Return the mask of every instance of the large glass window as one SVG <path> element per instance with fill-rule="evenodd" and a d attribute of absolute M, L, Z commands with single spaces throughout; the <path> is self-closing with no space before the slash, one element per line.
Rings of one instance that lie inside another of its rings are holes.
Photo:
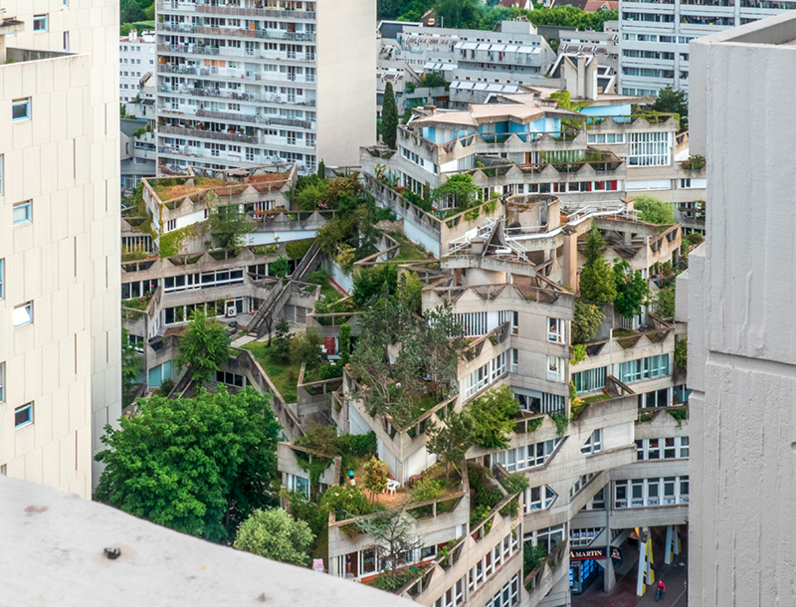
<path fill-rule="evenodd" d="M 31 118 L 31 102 L 30 98 L 24 98 L 20 99 L 12 100 L 12 121 L 19 121 L 29 119 Z"/>
<path fill-rule="evenodd" d="M 671 132 L 639 132 L 639 133 L 628 133 L 628 164 L 631 166 L 667 166 L 671 164 Z"/>
<path fill-rule="evenodd" d="M 572 374 L 572 381 L 575 388 L 578 393 L 585 392 L 589 392 L 603 389 L 606 385 L 607 367 L 600 367 L 579 372 Z"/>
<path fill-rule="evenodd" d="M 620 363 L 618 367 L 618 379 L 622 382 L 627 384 L 650 379 L 667 376 L 670 375 L 669 354 L 659 355 Z"/>
<path fill-rule="evenodd" d="M 680 477 L 669 477 L 614 481 L 614 488 L 615 508 L 639 507 L 684 504 L 689 502 L 689 480 L 687 476 Z M 628 489 L 630 493 L 630 498 L 628 501 Z"/>

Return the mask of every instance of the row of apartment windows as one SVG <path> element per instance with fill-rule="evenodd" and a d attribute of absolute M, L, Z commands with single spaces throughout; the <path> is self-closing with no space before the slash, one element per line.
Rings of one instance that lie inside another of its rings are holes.
<path fill-rule="evenodd" d="M 674 78 L 674 71 L 670 70 L 650 68 L 643 68 L 622 66 L 622 73 L 626 76 L 632 76 L 650 78 L 667 78 L 669 79 Z"/>
<path fill-rule="evenodd" d="M 659 438 L 636 440 L 638 461 L 649 461 L 665 459 L 680 459 L 689 458 L 689 437 L 682 436 L 678 437 Z"/>
<path fill-rule="evenodd" d="M 507 366 L 508 352 L 504 351 L 489 362 L 485 364 L 469 375 L 464 380 L 464 394 L 466 399 L 471 397 L 488 385 L 495 382 L 499 378 L 507 372 Z"/>
<path fill-rule="evenodd" d="M 519 312 L 515 311 L 498 311 L 497 326 L 490 326 L 488 312 L 458 313 L 454 315 L 455 320 L 461 324 L 464 330 L 464 337 L 475 337 L 483 335 L 501 325 L 511 320 L 512 335 L 519 335 Z M 564 343 L 565 320 L 549 317 L 548 320 L 547 340 L 551 342 L 560 343 Z"/>
<path fill-rule="evenodd" d="M 623 383 L 627 384 L 671 375 L 670 354 L 662 354 L 620 363 L 617 367 L 617 378 Z M 608 372 L 608 366 L 603 366 L 571 374 L 571 380 L 578 393 L 595 391 L 605 389 Z M 654 404 L 645 406 L 659 406 Z M 657 402 L 657 396 L 653 399 Z"/>
<path fill-rule="evenodd" d="M 623 57 L 663 60 L 674 60 L 675 56 L 674 52 L 663 52 L 643 50 L 633 49 L 623 49 Z"/>
<path fill-rule="evenodd" d="M 654 132 L 628 133 L 628 158 L 627 162 L 629 166 L 668 166 L 671 162 L 671 140 L 672 132 Z"/>
<path fill-rule="evenodd" d="M 648 34 L 643 34 L 623 33 L 623 39 L 628 41 L 651 42 L 670 43 L 675 44 L 688 45 L 694 37 L 664 35 Z"/>
<path fill-rule="evenodd" d="M 437 165 L 421 157 L 416 153 L 402 146 L 399 146 L 399 150 L 402 156 L 408 160 L 421 167 L 426 168 L 426 164 L 430 165 L 430 169 L 432 173 L 437 174 L 438 170 Z"/>
<path fill-rule="evenodd" d="M 165 324 L 172 324 L 186 322 L 191 318 L 195 310 L 199 309 L 209 316 L 214 316 L 219 317 L 225 315 L 227 309 L 234 306 L 236 315 L 243 314 L 246 302 L 243 297 L 237 297 L 215 302 L 188 304 L 183 306 L 169 307 L 164 309 Z M 249 301 L 249 308 L 252 307 L 251 301 Z"/>
<path fill-rule="evenodd" d="M 582 547 L 589 546 L 599 534 L 603 531 L 604 527 L 596 527 L 592 528 L 586 528 L 570 529 L 569 539 L 570 539 L 570 547 Z"/>
<path fill-rule="evenodd" d="M 601 144 L 621 144 L 625 142 L 625 137 L 623 133 L 601 133 L 597 134 L 588 134 L 588 143 Z"/>
<path fill-rule="evenodd" d="M 616 509 L 653 506 L 681 504 L 689 503 L 689 476 L 673 476 L 671 477 L 638 479 L 615 481 L 614 490 L 614 504 Z"/>
<path fill-rule="evenodd" d="M 492 577 L 499 569 L 512 555 L 520 550 L 520 537 L 518 528 L 515 528 L 474 566 L 469 571 L 467 576 L 468 582 L 468 590 L 471 595 L 474 592 Z M 448 598 L 447 592 L 444 598 Z"/>
<path fill-rule="evenodd" d="M 564 541 L 566 530 L 566 523 L 561 524 L 528 532 L 524 534 L 524 542 L 529 543 L 534 546 L 542 544 L 545 547 L 548 554 L 560 543 Z"/>
<path fill-rule="evenodd" d="M 674 23 L 674 14 L 626 12 L 622 12 L 622 20 L 625 21 L 649 22 L 664 23 Z"/>
<path fill-rule="evenodd" d="M 214 272 L 209 272 L 189 274 L 172 277 L 167 277 L 163 279 L 164 292 L 167 293 L 213 288 L 238 284 L 242 284 L 244 280 L 243 275 L 243 269 L 238 270 L 222 270 Z"/>
<path fill-rule="evenodd" d="M 562 441 L 560 438 L 556 438 L 541 442 L 497 452 L 494 455 L 495 461 L 503 466 L 507 471 L 511 473 L 539 466 L 544 465 Z"/>
<path fill-rule="evenodd" d="M 609 191 L 617 191 L 621 189 L 621 181 L 613 180 L 606 181 L 582 182 L 562 182 L 542 183 L 510 184 L 506 187 L 511 191 L 517 194 L 530 193 L 553 193 L 576 192 Z"/>

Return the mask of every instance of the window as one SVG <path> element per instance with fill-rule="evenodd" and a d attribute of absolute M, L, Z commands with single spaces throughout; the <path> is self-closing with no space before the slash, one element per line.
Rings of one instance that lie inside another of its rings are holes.
<path fill-rule="evenodd" d="M 69 48 L 69 33 L 70 32 L 67 31 L 63 32 L 63 50 L 68 52 Z"/>
<path fill-rule="evenodd" d="M 581 449 L 581 452 L 586 455 L 590 455 L 601 451 L 602 447 L 602 430 L 600 429 L 595 430 Z"/>
<path fill-rule="evenodd" d="M 557 495 L 550 487 L 543 485 L 539 487 L 529 488 L 525 490 L 524 505 L 526 513 L 538 510 L 543 510 L 547 509 L 551 506 Z"/>
<path fill-rule="evenodd" d="M 495 453 L 495 460 L 506 468 L 507 471 L 511 473 L 536 466 L 543 465 L 550 457 L 561 442 L 561 439 L 552 439 L 547 441 L 528 445 Z"/>
<path fill-rule="evenodd" d="M 559 343 L 563 343 L 564 339 L 564 320 L 555 318 L 548 318 L 548 332 L 547 337 L 548 341 Z"/>
<path fill-rule="evenodd" d="M 4 260 L 0 258 L 0 299 L 3 299 L 4 295 Z"/>
<path fill-rule="evenodd" d="M 519 362 L 519 350 L 515 348 L 511 350 L 512 355 L 511 370 L 514 373 L 518 372 Z"/>
<path fill-rule="evenodd" d="M 5 363 L 0 363 L 0 402 L 3 402 L 5 399 L 5 394 L 4 390 L 5 386 Z"/>
<path fill-rule="evenodd" d="M 616 509 L 620 508 L 685 504 L 689 502 L 689 480 L 687 476 L 681 477 L 672 477 L 624 480 L 615 482 L 614 492 Z M 628 506 L 628 483 L 630 484 L 631 498 Z"/>
<path fill-rule="evenodd" d="M 4 155 L 0 154 L 0 196 L 4 195 L 3 194 L 3 179 L 4 159 Z"/>
<path fill-rule="evenodd" d="M 12 222 L 14 226 L 32 222 L 32 205 L 31 201 L 25 201 L 27 202 L 18 203 L 13 206 L 12 215 Z"/>
<path fill-rule="evenodd" d="M 667 166 L 670 164 L 671 132 L 642 132 L 640 133 L 628 133 L 628 140 L 629 145 L 628 154 L 628 164 L 631 166 Z"/>
<path fill-rule="evenodd" d="M 30 301 L 14 308 L 13 315 L 13 319 L 14 327 L 19 327 L 33 322 L 33 302 Z"/>
<path fill-rule="evenodd" d="M 17 99 L 12 101 L 12 121 L 19 121 L 29 119 L 31 118 L 30 98 L 26 98 L 22 99 Z"/>
<path fill-rule="evenodd" d="M 590 528 L 570 529 L 570 545 L 576 547 L 589 546 L 599 534 L 603 531 L 602 527 L 598 528 Z"/>
<path fill-rule="evenodd" d="M 24 427 L 33 423 L 33 404 L 32 402 L 15 409 L 15 430 Z"/>
<path fill-rule="evenodd" d="M 668 437 L 666 438 L 657 438 L 636 440 L 638 461 L 651 461 L 663 459 L 681 459 L 689 457 L 689 437 Z"/>
<path fill-rule="evenodd" d="M 47 32 L 47 27 L 48 17 L 45 13 L 44 15 L 35 15 L 33 19 L 33 32 Z"/>
<path fill-rule="evenodd" d="M 564 363 L 563 358 L 547 356 L 548 366 L 547 379 L 555 381 L 563 381 L 564 367 Z"/>
<path fill-rule="evenodd" d="M 167 222 L 166 231 L 168 232 L 172 231 L 176 229 L 176 219 L 174 220 L 168 220 Z"/>
<path fill-rule="evenodd" d="M 630 361 L 619 364 L 618 373 L 618 379 L 624 383 L 630 383 L 667 376 L 670 375 L 669 354 L 658 355 Z"/>
<path fill-rule="evenodd" d="M 606 385 L 607 367 L 601 367 L 575 373 L 573 373 L 571 378 L 577 392 L 590 392 L 603 389 Z"/>

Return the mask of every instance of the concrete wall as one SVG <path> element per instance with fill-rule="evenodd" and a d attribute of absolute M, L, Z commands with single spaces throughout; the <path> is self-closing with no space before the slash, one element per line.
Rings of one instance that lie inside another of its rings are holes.
<path fill-rule="evenodd" d="M 1 404 L 0 463 L 8 463 L 8 474 L 66 489 L 87 497 L 91 490 L 91 456 L 103 447 L 99 440 L 105 425 L 116 421 L 121 413 L 121 327 L 119 277 L 120 247 L 119 228 L 118 2 L 111 0 L 72 2 L 67 7 L 62 0 L 3 0 L 2 9 L 25 22 L 25 30 L 10 40 L 12 46 L 54 51 L 63 51 L 64 32 L 69 32 L 69 50 L 89 54 L 81 59 L 50 59 L 37 64 L 16 63 L 2 66 L 4 88 L 0 88 L 0 154 L 5 155 L 4 196 L 0 196 L 0 258 L 6 258 L 6 299 L 0 302 L 4 320 L 0 325 L 0 361 L 7 361 L 9 383 L 6 404 Z M 35 218 L 28 226 L 11 228 L 11 205 L 32 198 Z M 32 299 L 35 307 L 33 326 L 12 329 L 11 308 Z M 33 119 L 11 124 L 11 99 L 33 95 Z M 13 409 L 32 400 L 36 401 L 34 425 L 14 432 Z M 33 13 L 48 14 L 47 32 L 32 32 Z"/>
<path fill-rule="evenodd" d="M 710 157 L 707 228 L 711 238 L 691 256 L 688 281 L 689 363 L 692 421 L 690 539 L 689 604 L 705 607 L 751 607 L 796 604 L 791 564 L 796 558 L 796 528 L 790 524 L 796 492 L 793 458 L 796 430 L 792 398 L 796 385 L 796 319 L 792 313 L 796 286 L 790 269 L 796 230 L 794 225 L 792 167 L 796 166 L 796 149 L 790 144 L 796 136 L 791 100 L 796 92 L 796 82 L 791 76 L 796 68 L 796 17 L 791 13 L 692 42 L 691 48 L 704 76 L 704 91 L 692 99 L 696 117 L 705 117 L 706 156 Z"/>
<path fill-rule="evenodd" d="M 348 166 L 359 164 L 359 145 L 371 145 L 376 142 L 376 64 L 377 44 L 374 27 L 376 20 L 376 4 L 371 0 L 338 0 L 317 3 L 318 26 L 317 31 L 317 79 L 318 163 L 322 160 L 329 166 Z"/>

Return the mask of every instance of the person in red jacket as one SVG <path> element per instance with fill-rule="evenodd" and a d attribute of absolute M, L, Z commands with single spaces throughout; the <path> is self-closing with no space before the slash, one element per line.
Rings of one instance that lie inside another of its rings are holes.
<path fill-rule="evenodd" d="M 662 579 L 658 581 L 657 585 L 657 589 L 656 602 L 662 598 L 665 593 L 665 585 Z"/>

